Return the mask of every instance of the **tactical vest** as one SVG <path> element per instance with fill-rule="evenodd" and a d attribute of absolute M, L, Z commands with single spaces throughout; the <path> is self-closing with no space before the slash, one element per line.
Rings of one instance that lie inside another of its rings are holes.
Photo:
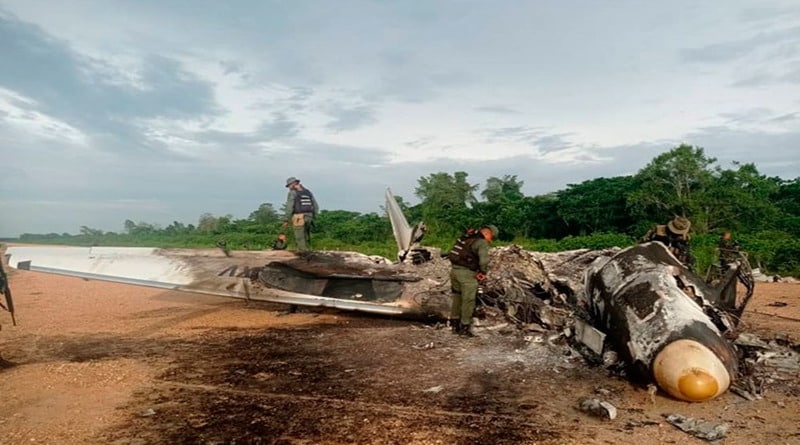
<path fill-rule="evenodd" d="M 474 235 L 465 235 L 459 238 L 448 255 L 448 258 L 452 264 L 464 267 L 474 271 L 479 271 L 479 258 L 472 250 L 473 243 L 482 236 L 478 234 Z"/>
<path fill-rule="evenodd" d="M 294 203 L 293 213 L 314 213 L 313 197 L 312 193 L 308 189 L 303 189 L 296 192 Z"/>

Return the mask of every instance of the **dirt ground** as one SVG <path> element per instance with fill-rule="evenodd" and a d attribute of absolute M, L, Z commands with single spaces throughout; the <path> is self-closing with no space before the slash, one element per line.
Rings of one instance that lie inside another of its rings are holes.
<path fill-rule="evenodd" d="M 17 365 L 0 371 L 0 444 L 467 444 L 542 444 L 705 443 L 664 422 L 664 414 L 677 413 L 730 424 L 730 431 L 721 444 L 800 444 L 800 393 L 797 382 L 772 382 L 761 400 L 747 401 L 730 392 L 711 402 L 692 404 L 673 400 L 659 393 L 653 400 L 644 388 L 584 364 L 582 359 L 549 344 L 542 334 L 484 330 L 474 339 L 459 338 L 437 325 L 329 311 L 305 310 L 285 315 L 286 307 L 22 271 L 11 271 L 10 278 L 17 308 L 18 326 L 12 327 L 7 313 L 0 313 L 0 354 Z M 800 341 L 800 284 L 760 283 L 744 322 L 751 331 L 768 338 L 788 335 Z M 592 418 L 575 408 L 586 397 L 598 397 L 615 405 L 620 412 L 614 421 Z"/>

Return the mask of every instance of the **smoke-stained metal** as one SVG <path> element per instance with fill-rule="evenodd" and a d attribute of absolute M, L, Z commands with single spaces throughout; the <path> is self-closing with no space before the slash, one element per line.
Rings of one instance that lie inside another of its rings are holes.
<path fill-rule="evenodd" d="M 725 313 L 716 309 L 712 303 L 720 299 L 719 290 L 710 287 L 684 267 L 661 243 L 653 242 L 625 248 L 611 258 L 600 258 L 588 269 L 586 277 L 586 303 L 595 326 L 607 334 L 607 341 L 641 375 L 652 378 L 665 391 L 677 398 L 690 401 L 700 401 L 717 397 L 727 390 L 737 373 L 737 357 L 732 345 L 723 335 L 734 325 Z"/>

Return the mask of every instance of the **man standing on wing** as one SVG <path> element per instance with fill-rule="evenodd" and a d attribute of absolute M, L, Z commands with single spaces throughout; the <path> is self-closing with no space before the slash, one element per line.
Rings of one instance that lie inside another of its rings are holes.
<path fill-rule="evenodd" d="M 294 177 L 289 177 L 286 182 L 286 186 L 289 190 L 285 206 L 285 220 L 283 226 L 284 228 L 288 227 L 290 220 L 293 227 L 294 236 L 297 246 L 298 251 L 306 251 L 310 249 L 310 234 L 314 219 L 318 212 L 318 205 L 311 191 L 301 185 L 300 180 Z"/>

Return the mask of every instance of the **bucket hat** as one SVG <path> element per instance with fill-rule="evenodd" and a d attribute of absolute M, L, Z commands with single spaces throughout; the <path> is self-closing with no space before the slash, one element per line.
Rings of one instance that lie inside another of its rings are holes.
<path fill-rule="evenodd" d="M 673 220 L 669 221 L 667 225 L 670 231 L 676 234 L 681 235 L 686 235 L 691 227 L 691 223 L 689 219 L 681 216 L 676 216 Z"/>

